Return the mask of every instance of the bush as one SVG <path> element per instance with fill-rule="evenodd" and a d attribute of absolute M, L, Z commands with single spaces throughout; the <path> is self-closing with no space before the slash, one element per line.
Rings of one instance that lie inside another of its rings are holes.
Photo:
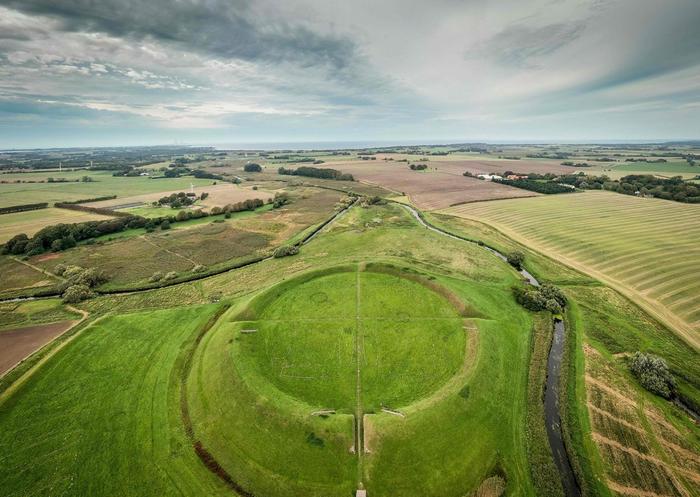
<path fill-rule="evenodd" d="M 224 218 L 226 219 L 230 219 L 231 217 L 231 212 L 227 210 L 226 210 L 224 214 Z"/>
<path fill-rule="evenodd" d="M 282 257 L 295 255 L 299 253 L 298 247 L 291 245 L 284 245 L 286 246 L 281 246 L 276 249 L 272 255 L 276 258 L 280 258 Z"/>
<path fill-rule="evenodd" d="M 255 163 L 249 163 L 244 166 L 244 171 L 247 172 L 262 172 L 262 168 L 259 164 Z"/>
<path fill-rule="evenodd" d="M 4 244 L 2 254 L 9 254 L 18 255 L 24 253 L 30 238 L 25 234 L 20 234 L 15 236 Z"/>
<path fill-rule="evenodd" d="M 206 270 L 206 266 L 202 265 L 197 265 L 192 268 L 194 269 L 190 270 L 194 273 L 198 273 L 202 272 Z"/>
<path fill-rule="evenodd" d="M 507 262 L 518 270 L 522 269 L 522 265 L 525 257 L 523 253 L 519 251 L 515 251 L 507 254 Z"/>
<path fill-rule="evenodd" d="M 53 273 L 59 276 L 62 276 L 65 272 L 67 268 L 67 266 L 63 264 L 59 263 L 54 269 Z"/>
<path fill-rule="evenodd" d="M 164 276 L 162 272 L 155 272 L 149 279 L 148 281 L 151 282 L 156 282 L 162 280 Z"/>
<path fill-rule="evenodd" d="M 161 230 L 166 230 L 170 229 L 170 222 L 166 219 L 167 220 L 163 220 L 160 225 Z"/>
<path fill-rule="evenodd" d="M 527 309 L 536 312 L 546 310 L 555 314 L 560 314 L 568 301 L 560 289 L 551 285 L 544 285 L 540 287 L 529 286 L 519 286 L 513 287 L 513 292 L 518 303 Z"/>
<path fill-rule="evenodd" d="M 675 381 L 670 371 L 666 362 L 663 358 L 650 354 L 643 353 L 638 351 L 632 358 L 629 365 L 631 372 L 645 389 L 655 394 L 668 399 L 674 395 L 675 391 Z"/>
<path fill-rule="evenodd" d="M 80 302 L 89 298 L 93 295 L 89 287 L 85 285 L 71 285 L 64 291 L 62 296 L 63 302 L 71 304 Z"/>
<path fill-rule="evenodd" d="M 173 271 L 166 273 L 163 278 L 164 281 L 169 281 L 174 279 L 177 278 L 177 273 Z"/>

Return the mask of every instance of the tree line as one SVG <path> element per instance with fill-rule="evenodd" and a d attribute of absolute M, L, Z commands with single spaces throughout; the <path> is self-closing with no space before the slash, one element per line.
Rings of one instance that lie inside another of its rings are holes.
<path fill-rule="evenodd" d="M 283 175 L 289 175 L 310 177 L 324 179 L 348 181 L 354 181 L 352 174 L 345 174 L 338 170 L 327 168 L 317 168 L 309 166 L 301 166 L 295 169 L 287 169 L 281 166 L 278 170 L 278 174 Z"/>

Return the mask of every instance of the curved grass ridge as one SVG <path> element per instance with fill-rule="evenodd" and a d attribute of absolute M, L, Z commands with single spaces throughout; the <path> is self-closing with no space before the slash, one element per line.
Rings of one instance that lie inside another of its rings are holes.
<path fill-rule="evenodd" d="M 194 354 L 200 342 L 222 316 L 230 307 L 230 304 L 224 304 L 218 308 L 216 312 L 211 317 L 204 325 L 198 333 L 194 341 L 187 351 L 181 371 L 180 376 L 180 413 L 186 436 L 191 443 L 196 454 L 207 469 L 218 477 L 232 490 L 242 497 L 254 497 L 254 495 L 246 490 L 220 465 L 216 459 L 196 437 L 189 411 L 187 396 L 187 379 L 191 371 Z"/>
<path fill-rule="evenodd" d="M 485 317 L 473 308 L 465 303 L 458 295 L 448 288 L 436 282 L 434 278 L 407 267 L 401 268 L 391 264 L 379 262 L 369 262 L 362 265 L 362 271 L 391 275 L 402 278 L 418 283 L 446 299 L 459 315 L 466 318 L 480 318 Z M 288 290 L 294 287 L 319 277 L 346 272 L 354 272 L 357 267 L 353 265 L 338 265 L 317 270 L 309 271 L 279 283 L 255 296 L 243 310 L 230 321 L 254 321 L 258 319 L 261 311 L 274 300 Z"/>

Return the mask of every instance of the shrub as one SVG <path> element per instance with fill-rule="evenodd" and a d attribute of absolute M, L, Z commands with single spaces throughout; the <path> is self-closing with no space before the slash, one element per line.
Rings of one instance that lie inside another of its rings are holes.
<path fill-rule="evenodd" d="M 276 258 L 280 258 L 282 257 L 295 255 L 299 253 L 298 247 L 291 245 L 284 245 L 286 246 L 281 246 L 276 249 L 272 255 Z"/>
<path fill-rule="evenodd" d="M 548 300 L 555 300 L 561 307 L 565 307 L 567 303 L 567 299 L 565 295 L 562 290 L 555 286 L 550 284 L 543 284 L 539 289 L 540 293 Z"/>
<path fill-rule="evenodd" d="M 71 285 L 64 291 L 62 297 L 64 303 L 76 303 L 80 302 L 89 298 L 93 295 L 89 287 L 85 285 Z"/>
<path fill-rule="evenodd" d="M 201 265 L 195 265 L 192 270 L 193 273 L 197 273 L 205 271 L 206 267 L 207 266 Z"/>
<path fill-rule="evenodd" d="M 229 219 L 231 218 L 231 212 L 227 210 L 226 210 L 224 214 L 224 218 Z"/>
<path fill-rule="evenodd" d="M 634 355 L 630 361 L 629 367 L 632 373 L 646 390 L 667 399 L 671 398 L 675 392 L 675 381 L 670 371 L 666 362 L 663 358 L 650 354 L 643 353 L 638 351 Z"/>
<path fill-rule="evenodd" d="M 548 299 L 545 303 L 545 307 L 547 311 L 551 312 L 553 314 L 559 314 L 562 312 L 562 308 L 560 304 L 554 299 Z"/>
<path fill-rule="evenodd" d="M 519 251 L 515 251 L 507 254 L 507 262 L 518 270 L 522 269 L 522 265 L 525 257 L 523 253 Z"/>
<path fill-rule="evenodd" d="M 244 166 L 244 171 L 247 172 L 262 172 L 262 168 L 259 164 L 255 163 L 249 163 Z"/>
<path fill-rule="evenodd" d="M 156 282 L 162 280 L 164 276 L 162 272 L 155 272 L 149 279 L 148 281 L 151 282 Z"/>
<path fill-rule="evenodd" d="M 517 302 L 527 309 L 536 312 L 546 310 L 555 314 L 561 313 L 567 302 L 566 297 L 560 289 L 551 285 L 544 285 L 540 287 L 536 287 L 527 285 L 529 286 L 519 286 L 513 287 L 513 292 Z"/>
<path fill-rule="evenodd" d="M 173 271 L 166 273 L 163 278 L 164 281 L 169 281 L 174 279 L 177 278 L 177 273 Z"/>
<path fill-rule="evenodd" d="M 11 254 L 16 255 L 24 253 L 29 240 L 28 236 L 25 234 L 18 234 L 5 243 L 3 250 L 3 254 Z"/>
<path fill-rule="evenodd" d="M 170 222 L 166 219 L 167 220 L 163 220 L 160 225 L 161 230 L 166 230 L 170 229 Z"/>
<path fill-rule="evenodd" d="M 59 263 L 54 269 L 54 274 L 61 276 L 63 275 L 67 268 L 67 266 L 61 263 Z"/>

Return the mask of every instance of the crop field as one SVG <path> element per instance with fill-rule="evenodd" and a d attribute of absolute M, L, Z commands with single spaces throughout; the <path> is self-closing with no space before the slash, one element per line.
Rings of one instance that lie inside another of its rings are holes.
<path fill-rule="evenodd" d="M 8 181 L 0 184 L 0 207 L 42 202 L 54 203 L 64 201 L 71 201 L 113 195 L 123 197 L 168 191 L 188 191 L 192 183 L 196 186 L 211 186 L 214 181 L 207 179 L 198 179 L 190 177 L 152 179 L 148 177 L 113 177 L 110 172 L 100 171 L 79 171 L 81 172 L 51 173 L 34 172 L 30 173 L 4 174 L 0 176 L 0 181 Z M 72 181 L 66 182 L 41 183 L 38 181 L 46 181 L 47 177 L 65 178 Z M 89 176 L 94 181 L 88 182 L 75 182 L 84 176 Z M 10 181 L 24 181 L 19 183 Z"/>
<path fill-rule="evenodd" d="M 459 203 L 505 198 L 524 197 L 537 195 L 536 193 L 490 182 L 462 176 L 463 169 L 457 173 L 428 170 L 424 171 L 411 171 L 406 163 L 396 163 L 380 161 L 362 161 L 358 162 L 334 163 L 330 166 L 351 174 L 358 180 L 378 185 L 400 195 L 406 194 L 420 209 L 431 210 L 445 208 Z"/>
<path fill-rule="evenodd" d="M 0 331 L 0 376 L 12 368 L 21 361 L 70 328 L 76 322 L 72 321 L 60 322 L 13 329 L 4 330 Z"/>
<path fill-rule="evenodd" d="M 110 217 L 97 214 L 72 210 L 55 208 L 48 208 L 23 212 L 4 214 L 0 220 L 0 243 L 3 243 L 20 233 L 24 233 L 30 236 L 47 226 L 62 223 L 75 223 L 96 220 L 110 219 Z"/>
<path fill-rule="evenodd" d="M 605 192 L 587 192 L 582 194 L 494 202 L 461 206 L 446 210 L 445 213 L 486 222 L 527 245 L 615 286 L 637 301 L 641 301 L 649 312 L 668 323 L 693 344 L 700 345 L 700 278 L 696 277 L 700 269 L 700 249 L 695 242 L 700 234 L 700 206 L 683 204 L 654 199 L 645 199 Z"/>
<path fill-rule="evenodd" d="M 209 209 L 215 206 L 223 207 L 228 204 L 232 204 L 246 200 L 258 198 L 266 201 L 274 196 L 272 193 L 262 190 L 254 190 L 250 188 L 245 188 L 234 184 L 222 183 L 216 185 L 198 186 L 192 189 L 187 184 L 187 187 L 179 190 L 167 191 L 162 191 L 132 196 L 119 197 L 115 199 L 84 204 L 89 206 L 107 208 L 119 208 L 122 206 L 134 206 L 138 204 L 150 204 L 165 196 L 183 191 L 188 192 L 193 191 L 198 197 L 203 193 L 208 193 L 208 197 L 202 201 L 198 201 L 196 205 L 205 209 Z"/>

